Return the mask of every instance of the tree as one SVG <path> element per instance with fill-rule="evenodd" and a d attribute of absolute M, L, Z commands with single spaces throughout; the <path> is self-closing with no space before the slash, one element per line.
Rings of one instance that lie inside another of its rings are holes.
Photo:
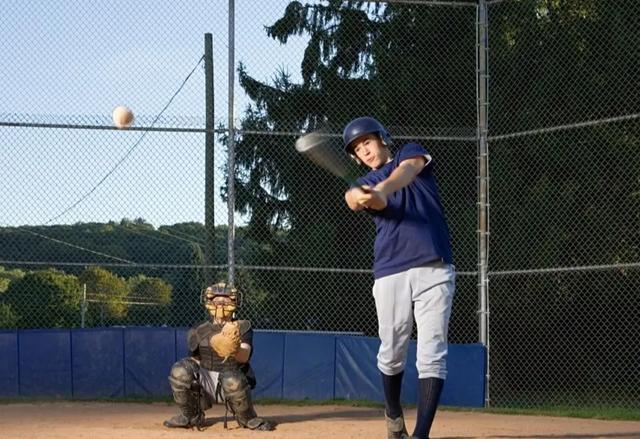
<path fill-rule="evenodd" d="M 86 285 L 87 297 L 89 304 L 89 308 L 88 321 L 90 325 L 105 325 L 109 322 L 116 323 L 121 321 L 126 315 L 129 308 L 127 301 L 129 290 L 127 283 L 124 279 L 100 267 L 89 267 L 80 275 L 79 279 L 80 283 Z"/>
<path fill-rule="evenodd" d="M 81 289 L 76 277 L 54 269 L 26 273 L 24 277 L 12 282 L 3 297 L 4 301 L 10 308 L 5 308 L 3 312 L 11 321 L 11 310 L 16 320 L 12 320 L 22 328 L 78 327 L 80 322 L 80 311 Z"/>
<path fill-rule="evenodd" d="M 172 294 L 172 286 L 159 278 L 142 275 L 138 275 L 126 280 L 130 291 L 128 298 L 130 310 L 128 316 L 128 320 L 130 324 L 163 325 L 167 324 L 168 307 L 171 302 Z"/>
<path fill-rule="evenodd" d="M 4 292 L 8 289 L 9 284 L 13 281 L 20 279 L 25 276 L 25 272 L 19 269 L 7 270 L 2 266 L 0 266 L 0 294 Z"/>
<path fill-rule="evenodd" d="M 17 328 L 19 323 L 20 319 L 13 310 L 10 304 L 0 302 L 0 328 L 7 329 L 13 328 Z"/>
<path fill-rule="evenodd" d="M 335 147 L 340 148 L 341 128 L 352 118 L 366 114 L 375 116 L 396 135 L 417 136 L 475 131 L 475 10 L 471 8 L 440 8 L 412 4 L 330 1 L 320 4 L 290 3 L 279 20 L 266 28 L 267 34 L 285 45 L 291 36 L 306 35 L 308 43 L 301 65 L 302 83 L 294 83 L 286 70 L 277 71 L 271 84 L 255 80 L 245 65 L 239 67 L 240 84 L 253 102 L 246 111 L 242 123 L 243 134 L 235 144 L 236 161 L 236 209 L 249 217 L 247 235 L 264 248 L 256 265 L 370 269 L 374 230 L 369 218 L 349 212 L 343 201 L 344 184 L 320 171 L 294 151 L 295 136 L 271 134 L 322 129 L 335 134 Z M 328 272 L 275 272 L 253 271 L 251 284 L 266 293 L 275 321 L 301 328 L 309 327 L 304 310 L 323 308 L 329 294 L 335 294 L 328 300 L 341 304 L 318 317 L 315 329 L 331 329 L 338 326 L 347 330 L 362 330 L 356 323 L 363 309 L 373 310 L 369 294 L 371 279 L 366 276 Z M 452 165 L 461 159 L 446 144 L 431 143 L 427 147 L 434 152 L 436 162 L 448 165 L 439 169 L 439 177 L 451 195 L 445 194 L 445 209 L 464 220 L 461 225 L 475 224 L 475 159 L 467 160 L 463 168 Z M 455 229 L 453 233 L 461 268 L 475 266 L 473 229 Z M 285 315 L 280 304 L 294 299 L 301 310 Z M 376 328 L 368 327 L 366 331 L 374 333 Z M 462 187 L 465 197 L 458 196 Z"/>

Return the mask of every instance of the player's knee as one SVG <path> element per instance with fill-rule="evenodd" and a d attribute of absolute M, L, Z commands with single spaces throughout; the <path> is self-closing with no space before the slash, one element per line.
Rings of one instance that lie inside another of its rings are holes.
<path fill-rule="evenodd" d="M 446 361 L 442 360 L 431 362 L 417 362 L 416 367 L 418 372 L 418 376 L 420 379 L 427 378 L 435 378 L 446 379 L 447 373 Z"/>
<path fill-rule="evenodd" d="M 392 376 L 400 373 L 404 370 L 405 366 L 404 362 L 400 363 L 397 362 L 393 363 L 386 363 L 379 361 L 377 365 L 379 370 L 386 375 Z"/>
<path fill-rule="evenodd" d="M 169 380 L 171 385 L 174 390 L 183 389 L 190 389 L 193 381 L 195 380 L 197 372 L 197 367 L 188 360 L 180 360 L 173 365 L 170 372 Z"/>
<path fill-rule="evenodd" d="M 221 376 L 221 382 L 222 388 L 225 393 L 232 393 L 237 391 L 242 390 L 246 387 L 248 388 L 248 384 L 246 379 L 244 375 L 240 372 L 223 372 Z"/>

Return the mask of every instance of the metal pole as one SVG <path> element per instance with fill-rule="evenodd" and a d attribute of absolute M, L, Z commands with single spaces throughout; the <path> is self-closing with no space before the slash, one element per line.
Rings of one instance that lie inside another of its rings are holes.
<path fill-rule="evenodd" d="M 488 128 L 488 83 L 489 79 L 488 70 L 488 13 L 486 0 L 479 0 L 477 10 L 476 34 L 477 42 L 477 70 L 476 78 L 477 98 L 478 178 L 478 280 L 479 308 L 478 312 L 479 320 L 479 340 L 487 349 L 487 374 L 485 380 L 485 405 L 489 407 L 489 333 L 488 329 L 489 321 L 488 259 L 489 253 L 488 239 L 489 235 L 489 173 Z"/>
<path fill-rule="evenodd" d="M 234 0 L 229 0 L 228 25 L 229 40 L 228 49 L 228 134 L 228 237 L 227 241 L 228 249 L 228 283 L 233 286 L 235 282 L 235 254 L 234 250 L 235 234 L 234 216 L 235 196 L 235 150 L 234 109 L 234 88 L 235 66 L 234 54 L 235 49 L 234 42 L 235 25 L 234 20 L 235 16 L 235 4 Z"/>
<path fill-rule="evenodd" d="M 87 309 L 86 290 L 86 283 L 84 283 L 83 286 L 83 299 L 81 305 L 81 328 L 85 328 L 85 318 Z"/>
<path fill-rule="evenodd" d="M 205 77 L 205 95 L 206 105 L 205 122 L 207 130 L 205 136 L 205 250 L 204 248 L 205 263 L 204 276 L 206 285 L 213 283 L 213 275 L 211 267 L 214 263 L 215 224 L 214 213 L 214 205 L 215 191 L 214 174 L 215 170 L 214 149 L 215 137 L 213 132 L 214 124 L 214 95 L 213 64 L 212 33 L 205 33 L 204 37 L 205 53 L 204 59 Z"/>

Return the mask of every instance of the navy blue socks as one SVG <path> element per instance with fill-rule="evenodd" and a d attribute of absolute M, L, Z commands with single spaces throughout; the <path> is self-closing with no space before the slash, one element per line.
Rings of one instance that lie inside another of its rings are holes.
<path fill-rule="evenodd" d="M 403 415 L 403 414 L 400 402 L 400 397 L 402 381 L 404 371 L 398 374 L 390 376 L 383 373 L 381 373 L 384 391 L 386 415 L 391 419 L 395 419 Z"/>
<path fill-rule="evenodd" d="M 438 378 L 425 378 L 418 380 L 419 384 L 418 405 L 416 425 L 412 437 L 420 439 L 424 439 L 429 437 L 429 433 L 435 416 L 443 386 L 445 380 Z"/>

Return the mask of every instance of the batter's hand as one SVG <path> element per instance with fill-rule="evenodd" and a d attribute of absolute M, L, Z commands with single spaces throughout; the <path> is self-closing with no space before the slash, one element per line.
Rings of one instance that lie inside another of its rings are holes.
<path fill-rule="evenodd" d="M 364 207 L 369 208 L 375 210 L 380 210 L 384 209 L 387 205 L 387 196 L 385 193 L 370 187 L 371 186 L 364 185 L 359 188 L 360 192 L 356 195 L 356 199 L 358 203 Z"/>

